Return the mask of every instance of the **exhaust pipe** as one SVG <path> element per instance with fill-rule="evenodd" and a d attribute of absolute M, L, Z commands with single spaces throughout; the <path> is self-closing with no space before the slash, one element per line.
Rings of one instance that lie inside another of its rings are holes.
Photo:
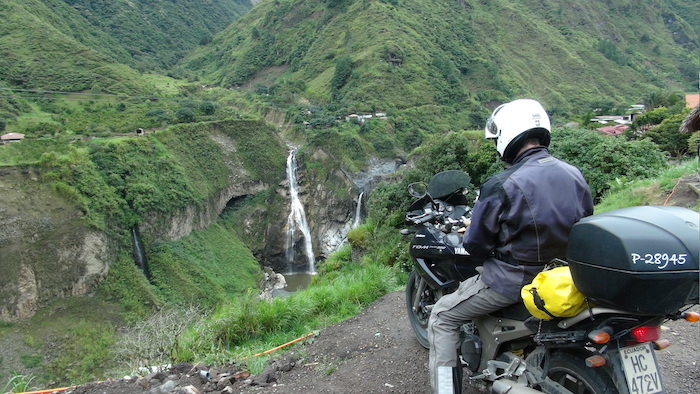
<path fill-rule="evenodd" d="M 531 388 L 519 383 L 505 379 L 501 379 L 493 382 L 491 389 L 492 393 L 499 394 L 541 394 L 542 392 L 538 390 Z"/>

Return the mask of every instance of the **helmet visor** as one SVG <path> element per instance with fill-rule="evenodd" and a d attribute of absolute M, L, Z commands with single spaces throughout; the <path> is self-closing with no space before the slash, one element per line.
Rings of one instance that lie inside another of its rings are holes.
<path fill-rule="evenodd" d="M 489 139 L 490 138 L 497 138 L 498 134 L 498 127 L 496 124 L 493 116 L 491 116 L 488 120 L 485 127 L 485 138 Z"/>
<path fill-rule="evenodd" d="M 485 130 L 485 138 L 489 139 L 493 138 L 497 138 L 499 133 L 499 128 L 496 122 L 495 118 L 500 109 L 506 105 L 502 104 L 494 110 L 492 114 L 489 118 L 486 123 Z"/>

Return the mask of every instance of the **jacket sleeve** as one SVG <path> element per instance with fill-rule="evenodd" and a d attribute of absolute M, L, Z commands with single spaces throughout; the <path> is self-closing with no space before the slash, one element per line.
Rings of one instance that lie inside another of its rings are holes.
<path fill-rule="evenodd" d="M 500 217 L 504 209 L 504 204 L 497 190 L 500 190 L 496 186 L 487 182 L 481 190 L 480 197 L 472 211 L 471 224 L 468 228 L 463 240 L 464 246 L 468 253 L 473 256 L 479 258 L 486 258 L 490 256 L 497 246 L 500 222 Z"/>

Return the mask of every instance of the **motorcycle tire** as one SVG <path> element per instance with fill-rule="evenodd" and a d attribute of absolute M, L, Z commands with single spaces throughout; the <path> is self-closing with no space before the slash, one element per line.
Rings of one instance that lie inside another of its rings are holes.
<path fill-rule="evenodd" d="M 592 368 L 586 366 L 583 358 L 575 354 L 564 352 L 552 352 L 550 360 L 549 369 L 547 376 L 552 380 L 563 386 L 574 394 L 619 394 L 618 390 L 614 384 L 610 373 L 606 367 Z"/>
<path fill-rule="evenodd" d="M 408 315 L 412 329 L 418 341 L 424 348 L 428 349 L 429 345 L 427 328 L 430 315 L 430 307 L 441 297 L 438 292 L 426 286 L 424 290 L 419 295 L 418 293 L 421 277 L 414 269 L 411 273 L 406 286 L 406 303 Z M 414 311 L 413 307 L 416 297 L 420 297 L 418 310 Z"/>

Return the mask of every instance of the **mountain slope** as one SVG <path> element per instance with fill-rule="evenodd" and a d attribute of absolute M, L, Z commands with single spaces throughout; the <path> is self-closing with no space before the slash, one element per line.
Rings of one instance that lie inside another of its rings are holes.
<path fill-rule="evenodd" d="M 5 1 L 0 4 L 0 18 L 3 22 L 0 26 L 0 78 L 13 87 L 73 91 L 81 91 L 90 89 L 94 86 L 100 86 L 105 92 L 120 93 L 145 91 L 139 76 L 135 71 L 121 64 L 117 60 L 126 60 L 128 56 L 125 52 L 115 51 L 112 57 L 102 53 L 79 41 L 74 37 L 82 37 L 82 41 L 89 44 L 93 41 L 109 40 L 106 35 L 92 29 L 78 18 L 71 15 L 70 8 L 60 1 L 56 1 L 46 4 L 38 0 L 26 0 L 22 1 Z"/>
<path fill-rule="evenodd" d="M 69 4 L 94 27 L 114 38 L 130 57 L 127 63 L 140 69 L 152 69 L 167 68 L 173 65 L 195 46 L 209 42 L 213 35 L 225 28 L 232 21 L 247 12 L 252 6 L 249 0 L 223 0 L 219 1 L 205 0 L 190 1 L 192 0 L 157 0 L 153 1 L 137 0 L 96 1 L 92 0 L 64 0 Z"/>
<path fill-rule="evenodd" d="M 415 0 L 359 1 L 269 0 L 261 3 L 215 38 L 210 46 L 197 51 L 183 64 L 211 82 L 231 86 L 260 81 L 270 85 L 302 87 L 304 95 L 326 101 L 333 101 L 367 110 L 372 106 L 404 108 L 433 104 L 463 105 L 471 99 L 482 103 L 514 96 L 530 95 L 540 98 L 552 109 L 565 111 L 600 99 L 611 99 L 629 104 L 650 89 L 662 88 L 683 90 L 693 88 L 697 74 L 698 33 L 689 22 L 698 12 L 674 0 L 656 0 L 642 3 L 625 0 L 611 0 L 593 3 L 583 0 L 497 0 L 486 2 L 471 0 Z M 338 64 L 343 65 L 343 78 L 338 77 Z"/>
<path fill-rule="evenodd" d="M 152 72 L 166 69 L 175 63 L 195 46 L 208 41 L 212 36 L 250 8 L 249 0 L 151 0 L 91 1 L 83 0 L 8 0 L 0 3 L 0 18 L 4 21 L 0 26 L 0 78 L 13 87 L 73 91 L 84 91 L 96 86 L 108 93 L 144 93 L 152 90 L 135 69 Z"/>

